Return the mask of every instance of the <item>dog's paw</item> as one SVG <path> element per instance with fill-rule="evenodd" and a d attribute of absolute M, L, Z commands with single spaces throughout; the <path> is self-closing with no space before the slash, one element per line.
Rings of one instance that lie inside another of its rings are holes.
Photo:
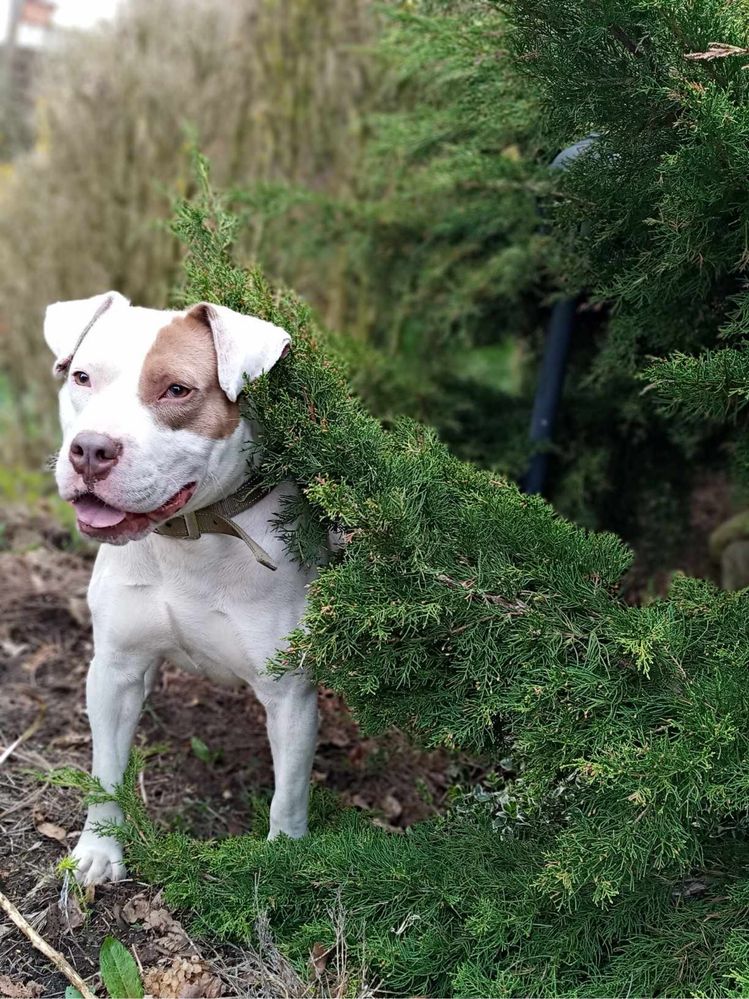
<path fill-rule="evenodd" d="M 89 831 L 84 831 L 72 853 L 76 866 L 75 877 L 83 886 L 122 880 L 127 874 L 123 859 L 122 848 L 118 841 L 111 837 L 103 837 Z"/>

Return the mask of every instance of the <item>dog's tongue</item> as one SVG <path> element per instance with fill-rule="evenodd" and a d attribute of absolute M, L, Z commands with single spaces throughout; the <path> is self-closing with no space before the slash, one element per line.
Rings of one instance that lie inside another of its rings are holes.
<path fill-rule="evenodd" d="M 108 505 L 93 495 L 86 495 L 73 502 L 78 519 L 89 527 L 98 528 L 109 528 L 121 523 L 126 517 L 126 512 Z"/>

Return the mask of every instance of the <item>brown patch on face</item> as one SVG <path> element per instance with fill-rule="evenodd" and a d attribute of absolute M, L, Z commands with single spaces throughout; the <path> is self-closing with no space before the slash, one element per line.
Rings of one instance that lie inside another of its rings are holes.
<path fill-rule="evenodd" d="M 238 426 L 240 417 L 238 404 L 229 400 L 218 383 L 217 357 L 210 328 L 195 313 L 182 317 L 177 317 L 160 330 L 145 359 L 139 382 L 138 394 L 143 403 L 151 408 L 160 423 L 174 430 L 185 429 L 212 439 L 221 439 L 230 436 Z M 184 398 L 174 398 L 163 395 L 174 384 L 184 386 L 192 390 Z"/>

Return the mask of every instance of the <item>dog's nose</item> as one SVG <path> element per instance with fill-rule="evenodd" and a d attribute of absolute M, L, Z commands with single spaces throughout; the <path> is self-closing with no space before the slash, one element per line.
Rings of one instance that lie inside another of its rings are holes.
<path fill-rule="evenodd" d="M 104 434 L 86 431 L 78 434 L 74 439 L 70 447 L 69 454 L 71 463 L 76 472 L 81 475 L 86 483 L 106 478 L 118 460 L 122 449 L 121 443 Z"/>

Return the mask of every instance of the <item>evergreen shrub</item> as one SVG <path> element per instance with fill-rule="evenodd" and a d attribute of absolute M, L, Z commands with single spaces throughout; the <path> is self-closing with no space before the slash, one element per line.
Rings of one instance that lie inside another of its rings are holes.
<path fill-rule="evenodd" d="M 509 481 L 453 458 L 430 430 L 405 421 L 385 431 L 351 394 L 335 350 L 312 322 L 309 309 L 290 292 L 272 288 L 257 269 L 243 270 L 230 257 L 236 222 L 204 185 L 203 200 L 179 204 L 174 228 L 188 247 L 181 301 L 209 300 L 277 322 L 293 337 L 293 351 L 269 375 L 247 387 L 246 412 L 257 424 L 261 471 L 269 484 L 291 477 L 302 486 L 303 501 L 280 517 L 292 554 L 310 560 L 319 554 L 320 525 L 343 531 L 346 548 L 311 587 L 306 622 L 274 665 L 279 669 L 301 668 L 343 695 L 366 733 L 398 726 L 425 743 L 475 752 L 498 768 L 495 784 L 477 796 L 464 795 L 446 815 L 395 836 L 317 800 L 315 833 L 303 842 L 267 842 L 255 835 L 205 843 L 155 829 L 136 795 L 134 765 L 119 796 L 129 820 L 123 831 L 129 862 L 139 875 L 166 886 L 168 901 L 193 912 L 197 930 L 219 937 L 247 938 L 258 907 L 268 911 L 278 941 L 301 965 L 314 941 L 333 940 L 332 908 L 343 906 L 351 946 L 363 946 L 368 966 L 385 988 L 400 994 L 481 996 L 744 995 L 749 976 L 747 840 L 749 707 L 749 622 L 746 593 L 723 593 L 705 581 L 676 576 L 669 597 L 641 607 L 626 606 L 616 592 L 631 553 L 614 535 L 591 533 L 562 519 L 540 498 L 523 496 Z"/>
<path fill-rule="evenodd" d="M 727 348 L 741 352 L 747 315 L 746 265 L 749 75 L 746 2 L 671 0 L 412 0 L 387 5 L 390 13 L 376 47 L 391 82 L 367 120 L 362 165 L 350 186 L 322 201 L 300 196 L 260 246 L 263 263 L 320 305 L 329 324 L 354 334 L 372 350 L 353 371 L 357 389 L 377 416 L 406 413 L 431 424 L 457 455 L 517 477 L 527 463 L 527 427 L 548 302 L 556 295 L 584 296 L 577 318 L 547 493 L 557 508 L 578 522 L 614 530 L 636 546 L 640 561 L 668 565 L 683 554 L 693 485 L 724 463 L 725 451 L 739 450 L 743 423 L 674 419 L 658 405 L 689 373 L 677 358 L 644 383 L 640 378 L 654 357 Z M 567 171 L 550 176 L 547 166 L 557 152 L 592 132 L 599 136 L 595 146 Z M 319 282 L 309 278 L 313 259 Z M 330 271 L 319 264 L 333 256 Z"/>
<path fill-rule="evenodd" d="M 511 20 L 514 63 L 537 95 L 547 141 L 563 145 L 593 131 L 598 137 L 595 147 L 560 177 L 558 196 L 549 210 L 556 237 L 566 245 L 565 272 L 572 287 L 587 288 L 593 301 L 611 312 L 604 337 L 598 338 L 582 381 L 575 380 L 565 412 L 574 421 L 596 399 L 607 417 L 599 426 L 609 451 L 609 479 L 614 485 L 607 498 L 617 512 L 602 522 L 632 538 L 644 532 L 662 549 L 669 521 L 681 532 L 693 477 L 725 463 L 726 453 L 737 453 L 734 471 L 745 481 L 744 420 L 725 419 L 724 400 L 732 418 L 746 389 L 735 384 L 742 381 L 749 304 L 746 233 L 749 220 L 746 179 L 749 168 L 749 40 L 746 3 L 680 0 L 491 0 Z M 597 443 L 590 436 L 577 434 L 575 444 Z M 674 418 L 674 405 L 685 402 L 678 414 L 699 419 Z"/>

